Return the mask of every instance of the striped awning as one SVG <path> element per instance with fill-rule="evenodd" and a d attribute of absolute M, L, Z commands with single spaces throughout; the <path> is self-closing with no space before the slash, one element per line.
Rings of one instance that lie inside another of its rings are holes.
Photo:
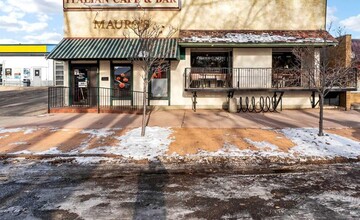
<path fill-rule="evenodd" d="M 102 38 L 83 38 L 79 39 L 71 38 L 64 38 L 51 52 L 47 57 L 49 59 L 61 60 L 78 59 L 129 59 L 138 58 L 144 54 L 149 54 L 149 56 L 171 59 L 178 59 L 179 56 L 177 39 L 137 39 L 115 38 L 108 39 Z"/>

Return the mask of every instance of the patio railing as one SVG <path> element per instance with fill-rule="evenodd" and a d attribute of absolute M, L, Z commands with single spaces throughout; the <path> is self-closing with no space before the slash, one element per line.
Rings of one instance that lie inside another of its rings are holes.
<path fill-rule="evenodd" d="M 48 87 L 48 110 L 49 112 L 53 109 L 69 108 L 84 109 L 95 109 L 99 112 L 104 111 L 137 111 L 142 109 L 143 105 L 143 99 L 145 98 L 143 92 L 133 91 L 122 91 L 118 89 L 95 87 L 76 88 L 72 87 Z"/>
<path fill-rule="evenodd" d="M 273 68 L 186 68 L 184 76 L 185 84 L 185 89 L 194 89 L 198 90 L 205 89 L 281 89 L 296 89 L 294 88 L 310 89 L 314 88 L 314 80 L 310 80 L 308 71 L 310 71 L 314 74 L 317 74 L 315 69 L 289 69 L 281 68 L 277 69 Z M 344 69 L 338 79 L 339 83 L 331 86 L 333 87 L 352 88 L 357 89 L 357 69 Z"/>

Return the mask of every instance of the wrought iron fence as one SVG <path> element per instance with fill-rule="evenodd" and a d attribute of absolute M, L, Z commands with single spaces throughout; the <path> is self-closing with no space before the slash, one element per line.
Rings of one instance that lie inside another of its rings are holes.
<path fill-rule="evenodd" d="M 315 87 L 314 80 L 311 76 L 311 74 L 318 74 L 317 69 L 306 69 L 268 68 L 186 68 L 184 76 L 185 80 L 185 89 L 225 89 L 229 88 L 234 89 L 280 89 L 292 89 L 296 88 L 311 89 Z M 337 71 L 337 73 L 342 73 L 336 78 L 334 86 L 345 88 L 357 88 L 357 69 L 347 69 L 343 68 L 341 71 Z"/>
<path fill-rule="evenodd" d="M 97 109 L 98 112 L 105 111 L 137 111 L 143 109 L 143 102 L 147 97 L 146 93 L 144 98 L 144 92 L 132 91 L 122 91 L 118 89 L 95 87 L 76 88 L 72 87 L 48 87 L 48 110 L 59 108 L 76 108 Z"/>

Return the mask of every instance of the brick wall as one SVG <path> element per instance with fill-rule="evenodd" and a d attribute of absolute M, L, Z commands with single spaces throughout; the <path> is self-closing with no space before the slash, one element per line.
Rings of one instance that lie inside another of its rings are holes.
<path fill-rule="evenodd" d="M 360 91 L 356 92 L 350 92 L 342 93 L 340 96 L 340 106 L 345 107 L 347 111 L 351 109 L 351 104 L 356 103 L 360 103 Z"/>
<path fill-rule="evenodd" d="M 346 35 L 337 38 L 339 44 L 335 47 L 329 48 L 328 54 L 329 64 L 330 66 L 335 67 L 342 67 L 340 66 L 346 67 L 350 67 L 352 62 L 351 55 L 351 50 L 352 42 L 351 35 Z"/>

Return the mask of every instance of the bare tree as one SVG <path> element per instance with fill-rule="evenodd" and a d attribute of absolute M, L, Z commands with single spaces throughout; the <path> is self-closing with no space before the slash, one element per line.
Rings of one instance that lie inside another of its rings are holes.
<path fill-rule="evenodd" d="M 324 117 L 324 99 L 329 92 L 334 91 L 340 91 L 347 88 L 356 88 L 357 71 L 354 67 L 354 62 L 347 60 L 346 56 L 348 56 L 342 48 L 344 46 L 346 38 L 342 37 L 336 38 L 338 39 L 337 46 L 331 46 L 328 34 L 324 31 L 319 31 L 323 45 L 321 47 L 313 45 L 304 47 L 295 48 L 293 52 L 299 62 L 301 70 L 301 81 L 303 87 L 307 87 L 315 92 L 317 92 L 319 96 L 319 137 L 324 135 L 323 129 Z"/>
<path fill-rule="evenodd" d="M 143 86 L 143 108 L 142 127 L 141 136 L 145 135 L 146 124 L 147 102 L 146 104 L 147 96 L 148 84 L 155 75 L 151 72 L 157 69 L 161 68 L 162 71 L 167 71 L 170 67 L 168 62 L 165 60 L 172 51 L 168 51 L 168 48 L 165 48 L 161 43 L 163 39 L 170 39 L 177 31 L 177 29 L 171 26 L 166 27 L 163 25 L 153 21 L 150 17 L 145 10 L 140 14 L 133 18 L 133 22 L 129 27 L 129 31 L 125 32 L 124 34 L 126 38 L 136 39 L 132 45 L 135 52 L 133 56 L 128 58 L 133 62 L 137 61 L 140 65 L 142 70 L 141 75 Z"/>

